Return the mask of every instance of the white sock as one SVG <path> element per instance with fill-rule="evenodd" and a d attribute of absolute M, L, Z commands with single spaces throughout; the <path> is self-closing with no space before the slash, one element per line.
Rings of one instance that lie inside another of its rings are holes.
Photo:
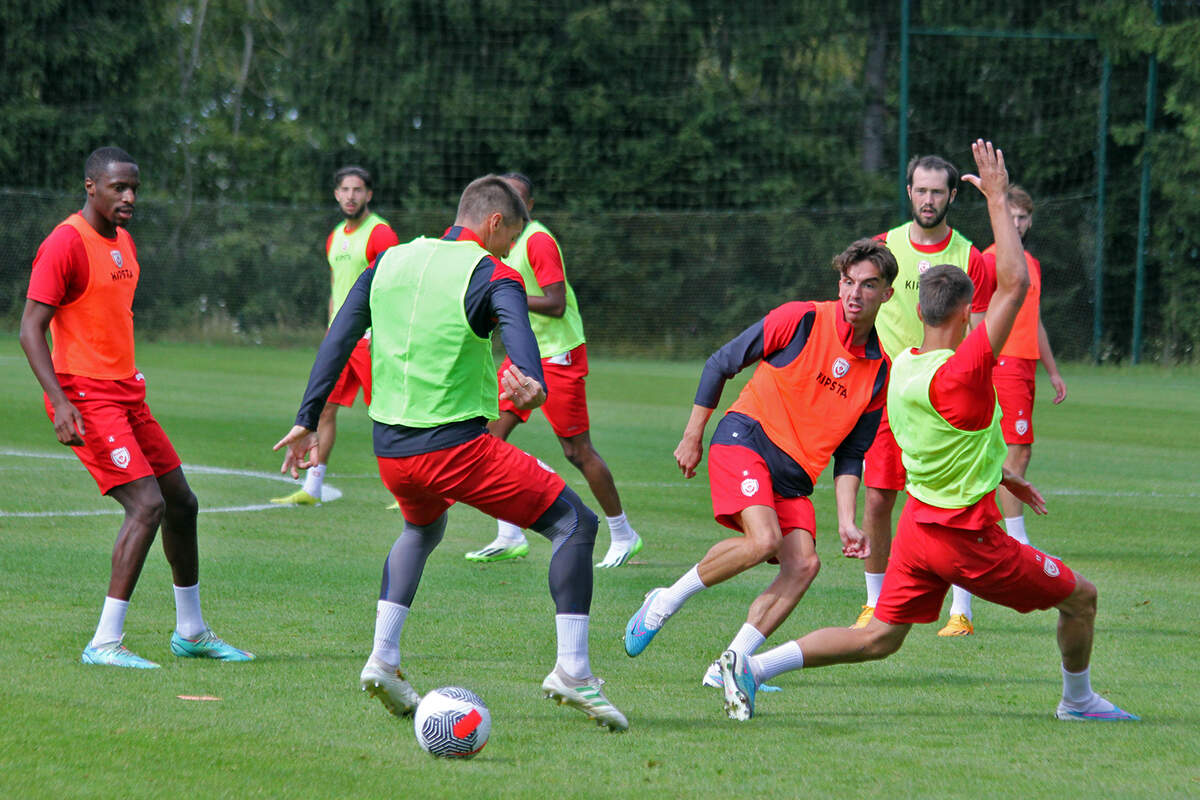
<path fill-rule="evenodd" d="M 409 612 L 409 607 L 380 599 L 377 603 L 377 611 L 372 655 L 387 664 L 397 666 L 401 660 L 398 644 L 401 632 Z"/>
<path fill-rule="evenodd" d="M 523 530 L 523 529 L 510 522 L 498 520 L 498 528 L 497 532 L 496 543 L 507 545 L 517 545 L 527 542 Z"/>
<path fill-rule="evenodd" d="M 804 664 L 804 657 L 797 641 L 792 640 L 759 655 L 751 656 L 748 661 L 751 672 L 755 679 L 760 684 L 784 672 L 801 669 Z"/>
<path fill-rule="evenodd" d="M 749 623 L 745 622 L 729 645 L 727 649 L 744 654 L 748 656 L 754 654 L 765 641 L 765 636 Z"/>
<path fill-rule="evenodd" d="M 665 620 L 679 610 L 687 599 L 706 588 L 698 574 L 698 565 L 695 565 L 670 587 L 658 594 L 648 610 L 646 616 L 646 626 L 652 629 L 660 628 Z"/>
<path fill-rule="evenodd" d="M 184 638 L 195 638 L 208 629 L 202 617 L 198 584 L 188 587 L 173 586 L 174 592 L 177 622 L 175 630 Z"/>
<path fill-rule="evenodd" d="M 966 616 L 968 620 L 972 620 L 972 595 L 966 590 L 956 585 L 952 585 L 952 602 L 950 614 L 962 614 Z"/>
<path fill-rule="evenodd" d="M 94 647 L 120 641 L 123 634 L 123 625 L 129 602 L 106 596 L 97 628 L 89 646 Z"/>
<path fill-rule="evenodd" d="M 885 573 L 876 573 L 864 572 L 866 584 L 867 594 L 867 600 L 866 605 L 873 608 L 877 605 L 883 583 Z"/>
<path fill-rule="evenodd" d="M 632 543 L 636 537 L 636 533 L 632 528 L 629 523 L 624 512 L 616 516 L 605 517 L 610 531 L 611 541 L 614 543 Z"/>
<path fill-rule="evenodd" d="M 1008 517 L 1004 518 L 1005 528 L 1008 535 L 1023 544 L 1030 544 L 1025 528 L 1023 515 L 1015 517 Z"/>
<path fill-rule="evenodd" d="M 1063 702 L 1080 710 L 1084 710 L 1084 706 L 1088 705 L 1095 694 L 1090 683 L 1090 667 L 1078 673 L 1070 673 L 1063 666 L 1062 670 L 1063 682 Z"/>
<path fill-rule="evenodd" d="M 555 619 L 557 638 L 557 666 L 569 675 L 576 678 L 584 678 L 592 676 L 588 648 L 589 615 L 584 614 L 556 614 Z"/>
<path fill-rule="evenodd" d="M 303 489 L 307 494 L 320 500 L 324 477 L 326 469 L 326 464 L 319 464 L 308 469 L 306 475 L 305 481 Z"/>

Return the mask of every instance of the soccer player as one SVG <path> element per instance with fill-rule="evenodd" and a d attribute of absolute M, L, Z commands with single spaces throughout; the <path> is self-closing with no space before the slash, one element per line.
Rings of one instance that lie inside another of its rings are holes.
<path fill-rule="evenodd" d="M 294 470 L 311 462 L 320 440 L 315 430 L 320 409 L 360 336 L 371 326 L 374 391 L 368 411 L 374 422 L 374 446 L 382 480 L 399 503 L 405 525 L 384 562 L 373 649 L 360 675 L 361 687 L 397 716 L 411 713 L 420 699 L 400 668 L 399 640 L 426 561 L 443 536 L 449 507 L 459 500 L 495 517 L 503 515 L 544 535 L 554 545 L 549 567 L 550 592 L 556 606 L 557 661 L 541 685 L 545 696 L 577 708 L 613 732 L 627 729 L 627 719 L 606 698 L 589 662 L 588 633 L 592 584 L 592 553 L 599 520 L 562 478 L 528 454 L 486 432 L 486 419 L 495 419 L 501 396 L 522 410 L 536 407 L 546 400 L 536 340 L 529 325 L 528 308 L 520 275 L 500 261 L 530 217 L 520 197 L 505 180 L 491 174 L 471 182 L 462 193 L 455 223 L 440 240 L 422 237 L 390 249 L 355 282 L 318 352 L 294 427 L 274 448 L 288 447 L 284 465 Z M 496 380 L 490 340 L 496 325 L 513 364 Z"/>
<path fill-rule="evenodd" d="M 1023 250 L 1031 285 L 993 370 L 993 379 L 1002 415 L 1001 426 L 1007 448 L 1005 468 L 1024 478 L 1031 458 L 1031 448 L 1034 438 L 1032 414 L 1036 382 L 1035 377 L 1038 360 L 1045 367 L 1055 394 L 1053 401 L 1056 405 L 1066 400 L 1067 389 L 1058 369 L 1040 314 L 1041 272 L 1040 262 L 1027 250 Z M 1021 543 L 1029 544 L 1021 501 L 1001 485 L 997 494 L 1007 533 Z M 1023 244 L 1032 225 L 1034 207 L 1032 197 L 1020 186 L 1012 185 L 1007 196 L 1013 221 Z M 982 252 L 989 273 L 995 272 L 995 243 Z M 962 590 L 963 598 L 955 600 L 966 609 L 966 615 L 970 617 L 971 595 Z"/>
<path fill-rule="evenodd" d="M 888 363 L 873 325 L 878 311 L 890 297 L 898 268 L 894 255 L 878 240 L 865 239 L 855 242 L 832 260 L 840 276 L 838 301 L 786 303 L 721 348 L 706 361 L 690 417 L 674 456 L 685 477 L 692 478 L 702 457 L 704 427 L 719 402 L 726 380 L 758 361 L 752 377 L 716 427 L 710 447 L 709 473 L 714 515 L 717 522 L 742 534 L 716 542 L 702 559 L 670 587 L 653 589 L 626 626 L 625 645 L 628 655 L 638 656 L 689 597 L 763 562 L 778 561 L 779 575 L 751 605 L 747 619 L 727 648 L 749 656 L 786 620 L 817 574 L 820 564 L 815 548 L 815 518 L 810 496 L 818 477 L 833 457 L 838 526 L 844 556 L 862 558 L 868 553 L 866 539 L 856 524 L 856 502 L 864 455 L 878 429 L 888 381 Z M 715 660 L 701 682 L 707 686 L 721 686 Z"/>
<path fill-rule="evenodd" d="M 373 180 L 367 169 L 352 165 L 343 167 L 334 174 L 334 196 L 345 218 L 327 236 L 325 251 L 330 268 L 331 292 L 329 308 L 330 325 L 352 286 L 362 272 L 371 267 L 380 253 L 399 242 L 397 236 L 385 220 L 368 209 L 373 195 Z M 315 505 L 320 503 L 327 464 L 336 440 L 336 420 L 338 407 L 352 407 L 361 387 L 366 406 L 371 402 L 370 335 L 369 329 L 358 342 L 320 415 L 317 429 L 319 445 L 316 461 L 307 471 L 303 487 L 288 495 L 272 499 L 271 503 L 293 505 Z"/>
<path fill-rule="evenodd" d="M 541 408 L 555 433 L 569 462 L 581 471 L 606 517 L 610 533 L 610 545 L 604 558 L 596 566 L 602 568 L 618 567 L 641 550 L 643 543 L 626 518 L 612 474 L 590 440 L 585 381 L 588 369 L 584 332 L 575 294 L 566 278 L 561 249 L 554 237 L 544 225 L 534 219 L 525 228 L 504 261 L 521 275 L 527 291 L 530 323 L 538 342 L 549 399 Z M 466 554 L 468 561 L 491 562 L 527 556 L 529 548 L 521 527 L 501 519 L 495 540 L 483 548 Z M 489 432 L 505 440 L 518 424 L 528 421 L 531 411 L 516 408 L 509 400 L 501 400 L 499 418 L 488 423 Z M 521 196 L 530 212 L 533 208 L 532 181 L 520 173 L 508 173 L 502 176 Z M 511 362 L 507 359 L 500 369 L 501 374 Z"/>
<path fill-rule="evenodd" d="M 1062 656 L 1063 693 L 1056 710 L 1057 719 L 1084 721 L 1137 720 L 1092 690 L 1089 669 L 1097 601 L 1096 586 L 1058 560 L 1008 536 L 997 524 L 1000 518 L 993 494 L 1000 484 L 1038 513 L 1046 513 L 1044 500 L 1034 487 L 1003 466 L 1006 454 L 992 382 L 993 363 L 1010 331 L 1030 284 L 1005 195 L 1008 185 L 1003 153 L 980 139 L 972 147 L 979 174 L 964 178 L 984 193 L 996 242 L 996 289 L 982 323 L 964 337 L 971 312 L 972 283 L 958 267 L 938 264 L 920 277 L 919 299 L 924 338 L 919 347 L 907 348 L 893 362 L 887 404 L 907 470 L 908 500 L 903 510 L 878 603 L 871 621 L 863 628 L 824 628 L 749 659 L 732 648 L 719 658 L 726 712 L 733 720 L 753 717 L 757 684 L 789 670 L 884 658 L 899 649 L 912 625 L 936 621 L 948 587 L 956 582 L 982 597 L 1024 613 L 1037 609 L 1058 608 L 1057 640 Z"/>
<path fill-rule="evenodd" d="M 123 646 L 124 622 L 130 599 L 161 523 L 163 549 L 172 570 L 177 621 L 169 645 L 174 655 L 244 662 L 255 657 L 224 642 L 210 630 L 201 613 L 198 582 L 197 501 L 187 482 L 178 455 L 146 403 L 145 376 L 136 368 L 132 304 L 140 273 L 134 242 L 125 227 L 132 218 L 140 179 L 137 163 L 121 148 L 103 147 L 93 152 L 85 162 L 85 206 L 58 225 L 42 243 L 35 256 L 20 329 L 20 341 L 33 372 L 44 391 L 45 406 L 59 443 L 70 447 L 104 493 L 120 503 L 125 513 L 113 550 L 109 583 L 96 632 L 82 654 L 82 663 L 148 669 L 160 667 Z M 53 350 L 46 343 L 47 330 L 52 336 Z"/>
<path fill-rule="evenodd" d="M 894 286 L 896 295 L 880 311 L 876 323 L 880 341 L 892 361 L 905 348 L 920 345 L 922 330 L 916 311 L 919 276 L 932 265 L 947 263 L 966 271 L 976 286 L 982 285 L 987 275 L 982 256 L 970 241 L 946 222 L 947 213 L 957 194 L 959 174 L 954 165 L 939 156 L 930 155 L 911 158 L 907 171 L 908 191 L 913 219 L 879 236 L 896 257 L 900 271 Z M 854 625 L 861 628 L 869 620 L 878 597 L 888 559 L 892 532 L 892 514 L 899 491 L 905 487 L 905 473 L 885 409 L 877 436 L 865 458 L 863 482 L 866 486 L 863 528 L 870 543 L 870 553 L 864 560 L 867 601 Z M 968 609 L 954 609 L 950 623 L 939 635 L 958 635 L 972 633 Z M 972 312 L 981 313 L 986 307 L 984 300 L 978 298 Z"/>

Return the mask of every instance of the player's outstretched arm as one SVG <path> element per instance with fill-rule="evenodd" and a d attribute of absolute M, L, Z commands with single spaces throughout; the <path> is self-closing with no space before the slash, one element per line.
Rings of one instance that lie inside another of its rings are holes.
<path fill-rule="evenodd" d="M 1038 330 L 1039 359 L 1046 370 L 1055 392 L 1053 403 L 1057 405 L 1065 400 L 1067 395 L 1067 389 L 1065 383 L 1060 374 L 1044 327 L 1039 317 Z"/>
<path fill-rule="evenodd" d="M 83 444 L 84 424 L 81 413 L 67 398 L 59 383 L 54 370 L 51 353 L 46 338 L 50 322 L 56 310 L 54 306 L 27 299 L 21 322 L 19 340 L 33 372 L 49 399 L 54 411 L 54 429 L 59 442 L 68 446 L 79 446 Z"/>
<path fill-rule="evenodd" d="M 1030 507 L 1036 514 L 1045 515 L 1048 511 L 1044 498 L 1034 486 L 1019 475 L 1005 468 L 1003 468 L 1001 484 L 1016 498 Z"/>
<path fill-rule="evenodd" d="M 844 473 L 835 477 L 835 497 L 837 508 L 838 523 L 843 555 L 849 558 L 864 559 L 870 555 L 870 544 L 866 536 L 856 524 L 857 496 L 861 482 L 860 476 L 852 473 Z"/>
<path fill-rule="evenodd" d="M 290 471 L 291 478 L 297 479 L 299 475 L 298 469 L 306 469 L 315 465 L 318 451 L 318 440 L 317 433 L 300 425 L 295 425 L 281 440 L 274 445 L 273 452 L 286 447 L 287 451 L 280 470 L 282 474 Z"/>
<path fill-rule="evenodd" d="M 979 174 L 964 175 L 962 179 L 977 188 L 985 195 L 995 243 L 996 287 L 984 318 L 993 353 L 998 355 L 1010 333 L 1017 314 L 1028 290 L 1029 276 L 1019 235 L 1011 218 L 1007 201 L 1009 182 L 1003 152 L 990 142 L 979 139 L 971 147 Z"/>
<path fill-rule="evenodd" d="M 674 453 L 678 465 L 686 478 L 692 478 L 695 474 L 695 469 L 703 458 L 703 438 L 706 425 L 714 410 L 700 405 L 694 405 L 681 440 Z"/>

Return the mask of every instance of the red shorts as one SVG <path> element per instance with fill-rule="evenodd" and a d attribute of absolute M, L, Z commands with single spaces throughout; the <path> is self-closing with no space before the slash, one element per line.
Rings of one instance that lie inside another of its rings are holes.
<path fill-rule="evenodd" d="M 347 363 L 330 394 L 327 402 L 346 407 L 353 405 L 361 385 L 363 392 L 364 402 L 369 406 L 371 399 L 371 370 L 370 339 L 362 338 L 356 344 Z"/>
<path fill-rule="evenodd" d="M 589 423 L 585 385 L 585 379 L 588 372 L 586 344 L 581 344 L 569 352 L 541 360 L 547 388 L 547 401 L 540 407 L 556 435 L 562 438 L 569 438 L 589 431 Z M 529 418 L 532 411 L 516 409 L 508 400 L 500 400 L 499 410 L 513 412 L 525 423 Z M 503 372 L 512 363 L 507 357 L 498 371 Z"/>
<path fill-rule="evenodd" d="M 398 502 L 405 520 L 416 525 L 429 525 L 456 502 L 463 502 L 491 516 L 509 521 L 523 528 L 528 527 L 548 509 L 565 487 L 563 479 L 541 461 L 512 445 L 489 434 L 484 434 L 464 444 L 414 456 L 399 458 L 378 457 L 381 478 Z"/>
<path fill-rule="evenodd" d="M 1032 414 L 1035 391 L 1037 360 L 1004 356 L 997 360 L 993 370 L 993 380 L 1002 414 L 1001 425 L 1004 441 L 1008 444 L 1032 444 L 1034 440 Z"/>
<path fill-rule="evenodd" d="M 71 448 L 97 483 L 102 495 L 114 488 L 148 476 L 160 477 L 179 467 L 181 462 L 171 443 L 145 402 L 145 380 L 139 372 L 136 377 L 118 381 L 95 379 L 65 374 L 57 374 L 59 382 L 71 403 L 78 409 L 83 418 L 84 445 Z M 54 421 L 53 407 L 47 396 L 43 399 L 49 418 Z"/>
<path fill-rule="evenodd" d="M 906 472 L 901 459 L 901 451 L 891 430 L 885 405 L 877 433 L 873 443 L 864 456 L 864 466 L 863 483 L 869 488 L 893 490 L 904 490 L 906 480 Z"/>
<path fill-rule="evenodd" d="M 806 531 L 815 538 L 815 513 L 809 497 L 782 497 L 773 491 L 773 483 L 768 466 L 760 454 L 748 447 L 732 445 L 712 444 L 710 448 L 708 469 L 714 517 L 719 524 L 740 532 L 744 532 L 734 516 L 752 505 L 768 506 L 775 510 L 784 535 L 793 530 L 800 529 Z"/>
<path fill-rule="evenodd" d="M 914 522 L 909 504 L 905 504 L 893 542 L 882 588 L 874 613 L 881 621 L 890 624 L 929 623 L 938 619 L 946 592 L 951 584 L 957 585 L 984 599 L 1024 613 L 1056 606 L 1071 594 L 1076 584 L 1075 575 L 1062 561 L 1010 537 L 996 524 L 973 530 Z"/>

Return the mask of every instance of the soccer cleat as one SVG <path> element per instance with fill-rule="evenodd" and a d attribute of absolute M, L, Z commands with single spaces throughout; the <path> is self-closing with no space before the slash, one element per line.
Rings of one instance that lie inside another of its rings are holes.
<path fill-rule="evenodd" d="M 557 666 L 547 676 L 541 685 L 545 698 L 556 700 L 559 705 L 568 705 L 581 711 L 600 726 L 608 728 L 611 732 L 625 732 L 628 728 L 628 720 L 606 697 L 601 688 L 605 681 L 593 676 L 580 679 L 569 676 Z"/>
<path fill-rule="evenodd" d="M 293 493 L 282 497 L 273 498 L 269 501 L 273 504 L 284 505 L 295 505 L 312 506 L 321 504 L 321 500 L 309 494 L 302 488 Z"/>
<path fill-rule="evenodd" d="M 398 502 L 394 500 L 391 504 L 385 507 L 385 510 L 400 510 L 400 506 Z"/>
<path fill-rule="evenodd" d="M 855 622 L 849 627 L 852 629 L 858 629 L 865 628 L 873 617 L 874 611 L 874 607 L 869 605 L 863 605 L 862 609 Z"/>
<path fill-rule="evenodd" d="M 136 655 L 122 644 L 123 636 L 120 640 L 96 646 L 88 645 L 82 653 L 81 663 L 89 664 L 141 669 L 159 669 L 160 665 Z"/>
<path fill-rule="evenodd" d="M 251 653 L 236 648 L 221 639 L 210 629 L 207 629 L 195 638 L 183 638 L 178 632 L 173 631 L 170 642 L 170 648 L 173 654 L 179 657 L 208 658 L 225 661 L 240 662 L 253 660 L 255 656 Z"/>
<path fill-rule="evenodd" d="M 464 554 L 467 560 L 475 562 L 488 563 L 521 558 L 527 556 L 529 552 L 529 546 L 527 540 L 517 544 L 499 544 L 495 541 L 482 549 Z"/>
<path fill-rule="evenodd" d="M 746 721 L 754 716 L 755 695 L 757 687 L 756 682 L 749 668 L 747 656 L 728 649 L 719 657 L 718 662 L 723 685 L 724 708 L 728 717 L 733 720 Z"/>
<path fill-rule="evenodd" d="M 1061 701 L 1056 710 L 1056 716 L 1058 720 L 1075 721 L 1139 721 L 1141 717 L 1125 711 L 1108 701 L 1102 701 L 1109 708 L 1100 708 L 1087 711 L 1074 710 Z"/>
<path fill-rule="evenodd" d="M 630 558 L 640 552 L 643 546 L 643 540 L 635 534 L 632 546 L 627 546 L 628 543 L 613 541 L 610 546 L 603 560 L 595 565 L 598 568 L 614 568 L 622 565 Z"/>
<path fill-rule="evenodd" d="M 413 713 L 421 699 L 398 666 L 391 666 L 374 656 L 370 656 L 360 675 L 360 683 L 362 690 L 370 696 L 378 699 L 391 714 L 398 716 L 406 716 Z"/>
<path fill-rule="evenodd" d="M 944 637 L 972 635 L 974 629 L 971 621 L 963 614 L 952 614 L 949 619 L 948 623 L 938 632 L 938 636 Z"/>
<path fill-rule="evenodd" d="M 660 592 L 665 591 L 662 586 L 647 593 L 643 603 L 639 609 L 629 620 L 626 626 L 624 637 L 625 650 L 630 657 L 635 657 L 644 651 L 654 637 L 661 628 L 661 624 L 656 628 L 651 629 L 646 626 L 646 615 L 654 599 Z"/>
<path fill-rule="evenodd" d="M 711 663 L 702 680 L 701 686 L 711 688 L 723 688 L 724 682 L 720 672 L 719 661 L 716 660 Z M 763 683 L 758 686 L 758 691 L 766 693 L 779 692 L 783 691 L 781 687 L 770 685 Z"/>

